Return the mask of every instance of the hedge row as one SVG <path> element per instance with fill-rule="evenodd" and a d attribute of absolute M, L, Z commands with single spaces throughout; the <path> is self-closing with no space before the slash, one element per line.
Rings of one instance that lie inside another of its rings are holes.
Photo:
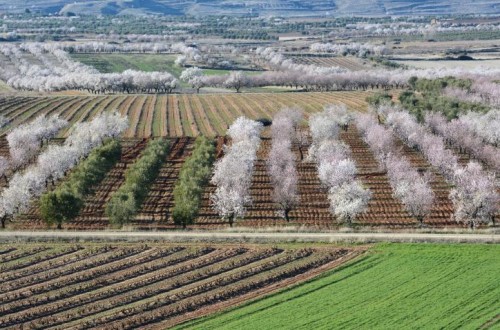
<path fill-rule="evenodd" d="M 106 207 L 106 213 L 111 224 L 117 226 L 121 226 L 131 221 L 134 217 L 146 196 L 149 190 L 150 186 L 156 178 L 169 149 L 169 142 L 164 139 L 156 139 L 150 141 L 138 160 L 125 172 L 125 182 L 112 196 Z"/>
<path fill-rule="evenodd" d="M 186 160 L 181 169 L 178 180 L 174 189 L 174 200 L 173 219 L 175 224 L 184 227 L 193 223 L 198 214 L 200 206 L 204 186 L 206 185 L 211 175 L 213 163 L 215 159 L 215 148 L 213 141 L 201 136 L 197 138 L 191 157 Z"/>
<path fill-rule="evenodd" d="M 40 201 L 40 206 L 41 216 L 48 225 L 56 224 L 59 229 L 62 227 L 62 223 L 70 221 L 75 218 L 79 214 L 84 203 L 83 198 L 90 193 L 92 188 L 103 180 L 108 172 L 119 160 L 121 156 L 121 145 L 119 141 L 115 140 L 110 140 L 100 147 L 92 151 L 86 159 L 80 163 L 64 182 L 54 190 L 42 195 Z"/>

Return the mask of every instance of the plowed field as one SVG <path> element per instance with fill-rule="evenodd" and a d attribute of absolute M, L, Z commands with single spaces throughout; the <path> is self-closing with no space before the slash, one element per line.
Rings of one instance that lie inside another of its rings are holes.
<path fill-rule="evenodd" d="M 312 247 L 277 247 L 249 245 L 204 245 L 144 244 L 64 243 L 58 244 L 43 243 L 39 244 L 0 244 L 1 269 L 3 277 L 0 292 L 0 328 L 37 329 L 41 328 L 60 329 L 114 329 L 165 328 L 194 317 L 204 315 L 315 276 L 348 260 L 363 252 L 364 248 Z"/>
<path fill-rule="evenodd" d="M 308 113 L 321 110 L 327 104 L 344 104 L 353 110 L 364 110 L 368 107 L 365 99 L 371 92 L 356 91 L 351 92 L 305 93 L 259 93 L 237 94 L 213 94 L 185 95 L 175 94 L 171 95 L 85 96 L 16 97 L 6 97 L 0 98 L 0 114 L 5 116 L 12 123 L 0 131 L 4 133 L 11 127 L 27 122 L 40 114 L 57 114 L 74 124 L 78 122 L 90 120 L 101 112 L 116 110 L 129 117 L 130 125 L 128 130 L 124 134 L 124 138 L 147 138 L 153 136 L 162 136 L 175 137 L 204 135 L 209 136 L 223 135 L 230 124 L 238 117 L 243 115 L 253 119 L 264 117 L 270 118 L 284 106 L 300 106 Z M 71 131 L 71 127 L 62 131 L 59 137 L 66 137 Z"/>

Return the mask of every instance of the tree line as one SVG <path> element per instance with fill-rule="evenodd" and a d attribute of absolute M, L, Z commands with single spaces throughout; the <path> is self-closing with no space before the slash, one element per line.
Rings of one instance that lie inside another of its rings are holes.
<path fill-rule="evenodd" d="M 49 225 L 56 224 L 58 229 L 62 229 L 62 224 L 70 221 L 77 217 L 81 211 L 84 205 L 84 198 L 91 192 L 92 188 L 103 180 L 108 172 L 119 160 L 121 156 L 121 145 L 118 140 L 114 139 L 107 142 L 102 146 L 92 151 L 86 159 L 78 165 L 65 181 L 54 190 L 44 194 L 40 199 L 40 211 L 42 219 Z"/>

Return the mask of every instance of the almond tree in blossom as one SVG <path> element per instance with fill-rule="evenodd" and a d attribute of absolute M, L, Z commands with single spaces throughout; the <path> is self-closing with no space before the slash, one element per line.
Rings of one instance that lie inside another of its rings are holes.
<path fill-rule="evenodd" d="M 490 222 L 494 222 L 494 217 L 498 210 L 498 206 L 500 202 L 500 198 L 497 192 L 496 178 L 494 174 L 485 175 L 480 164 L 471 161 L 466 167 L 458 169 L 455 173 L 454 179 L 456 186 L 450 191 L 450 197 L 455 208 L 455 212 L 454 216 L 456 221 L 466 224 L 472 229 L 476 228 L 480 224 L 486 224 Z"/>
<path fill-rule="evenodd" d="M 228 134 L 232 140 L 231 146 L 225 146 L 225 156 L 215 163 L 213 176 L 211 182 L 218 187 L 210 198 L 214 208 L 221 217 L 229 221 L 231 227 L 237 218 L 243 217 L 246 211 L 246 206 L 251 203 L 250 190 L 257 150 L 260 144 L 260 132 L 262 128 L 262 124 L 244 117 L 240 117 L 228 128 Z"/>
<path fill-rule="evenodd" d="M 128 126 L 128 119 L 116 113 L 104 113 L 90 121 L 75 125 L 73 131 L 63 145 L 52 145 L 48 147 L 46 151 L 42 152 L 35 163 L 22 172 L 16 172 L 11 179 L 7 188 L 3 190 L 0 196 L 0 219 L 4 227 L 7 218 L 11 219 L 14 215 L 27 211 L 33 198 L 38 197 L 47 189 L 49 183 L 60 179 L 72 168 L 92 151 L 92 149 L 102 144 L 105 138 L 110 137 L 115 137 L 125 130 Z"/>
<path fill-rule="evenodd" d="M 330 202 L 330 209 L 340 223 L 344 223 L 350 226 L 356 217 L 367 209 L 369 200 L 371 199 L 371 192 L 363 187 L 360 182 L 356 178 L 357 170 L 354 162 L 350 157 L 350 150 L 347 145 L 338 140 L 340 116 L 338 112 L 331 109 L 312 115 L 310 119 L 310 126 L 313 142 L 309 151 L 309 160 L 315 161 L 318 169 L 318 175 L 324 188 L 328 190 L 328 198 Z M 347 120 L 344 124 L 348 124 Z"/>
<path fill-rule="evenodd" d="M 272 146 L 267 161 L 267 165 L 273 187 L 273 201 L 278 205 L 280 210 L 279 214 L 288 222 L 290 220 L 289 213 L 297 202 L 299 198 L 297 190 L 298 178 L 298 174 L 296 168 L 296 157 L 292 150 L 292 143 L 296 134 L 296 127 L 302 115 L 295 109 L 284 109 L 275 115 L 272 126 Z"/>

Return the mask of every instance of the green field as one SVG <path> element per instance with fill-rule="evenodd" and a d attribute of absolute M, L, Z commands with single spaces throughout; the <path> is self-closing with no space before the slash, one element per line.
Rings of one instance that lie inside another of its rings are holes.
<path fill-rule="evenodd" d="M 158 54 L 71 54 L 72 58 L 85 64 L 94 67 L 102 73 L 120 73 L 128 69 L 150 72 L 155 71 L 166 71 L 178 78 L 184 69 L 174 64 L 178 55 Z M 204 69 L 206 75 L 218 75 L 227 74 L 230 70 L 208 69 Z"/>
<path fill-rule="evenodd" d="M 5 83 L 6 82 L 0 80 L 0 93 L 3 92 L 11 92 L 14 90 L 9 86 Z"/>
<path fill-rule="evenodd" d="M 500 328 L 500 245 L 466 245 L 388 244 L 376 246 L 369 254 L 354 261 L 350 264 L 309 282 L 221 314 L 186 323 L 177 328 L 181 329 L 323 329 L 457 329 Z"/>
<path fill-rule="evenodd" d="M 122 72 L 128 69 L 150 72 L 155 71 L 166 71 L 178 77 L 183 70 L 184 69 L 175 65 L 176 55 L 154 54 L 71 54 L 72 58 L 87 65 L 93 66 L 102 73 L 111 73 Z"/>

